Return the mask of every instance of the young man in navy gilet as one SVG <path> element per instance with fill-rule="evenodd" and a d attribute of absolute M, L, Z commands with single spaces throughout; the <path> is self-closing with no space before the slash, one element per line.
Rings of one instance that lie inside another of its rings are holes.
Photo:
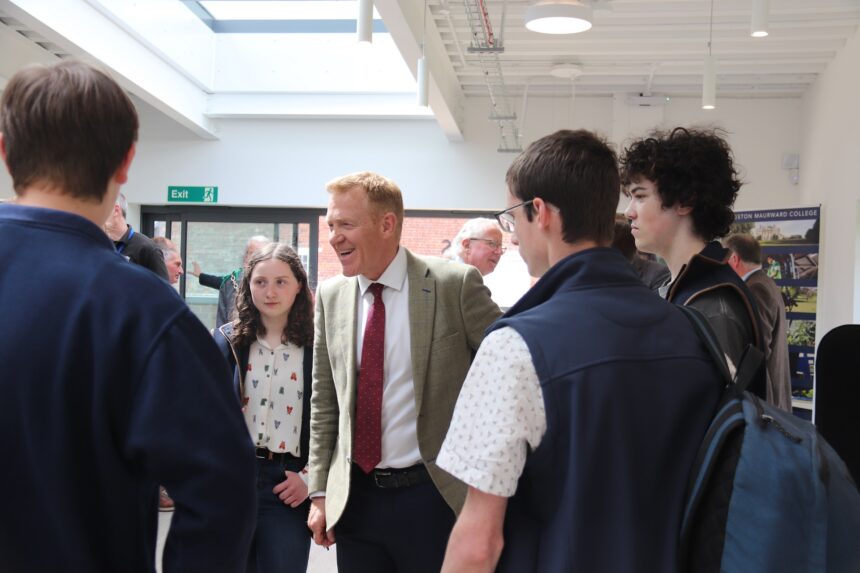
<path fill-rule="evenodd" d="M 620 186 L 615 153 L 599 138 L 587 131 L 560 131 L 534 142 L 512 165 L 507 174 L 507 208 L 496 215 L 501 225 L 512 237 L 533 276 L 541 277 L 531 290 L 493 326 L 481 346 L 462 389 L 448 434 L 436 463 L 470 486 L 466 503 L 450 539 L 443 571 L 570 572 L 673 572 L 684 491 L 690 467 L 718 399 L 721 384 L 691 325 L 678 309 L 650 292 L 620 253 L 610 247 Z"/>

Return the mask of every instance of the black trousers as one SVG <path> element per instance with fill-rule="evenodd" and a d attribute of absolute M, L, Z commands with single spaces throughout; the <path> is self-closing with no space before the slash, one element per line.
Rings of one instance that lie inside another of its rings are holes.
<path fill-rule="evenodd" d="M 354 466 L 352 471 L 350 495 L 343 515 L 335 526 L 338 573 L 438 573 L 442 565 L 449 536 L 455 521 L 455 514 L 440 495 L 432 481 L 406 487 L 386 489 L 377 487 L 372 478 Z"/>

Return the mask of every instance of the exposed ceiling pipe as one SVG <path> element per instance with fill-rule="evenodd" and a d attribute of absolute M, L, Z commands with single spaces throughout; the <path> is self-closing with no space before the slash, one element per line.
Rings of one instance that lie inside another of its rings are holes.
<path fill-rule="evenodd" d="M 498 152 L 521 152 L 519 128 L 516 115 L 510 103 L 499 57 L 504 48 L 496 44 L 489 16 L 484 0 L 464 0 L 464 5 L 473 41 L 468 51 L 476 54 L 481 67 L 482 75 L 492 106 L 490 119 L 497 122 L 500 130 L 500 143 Z"/>
<path fill-rule="evenodd" d="M 524 89 L 520 117 L 519 115 L 520 136 L 524 132 L 527 112 L 527 107 L 529 91 L 531 85 L 532 79 L 530 76 L 526 81 Z"/>
<path fill-rule="evenodd" d="M 575 85 L 576 77 L 572 75 L 570 79 L 571 83 L 571 92 L 569 105 L 568 112 L 568 123 L 571 129 L 575 128 L 574 121 L 575 106 L 576 90 Z"/>
<path fill-rule="evenodd" d="M 427 1 L 424 0 L 423 7 L 423 23 L 421 49 L 421 55 L 417 63 L 417 104 L 422 107 L 428 107 L 429 103 L 429 70 L 427 66 L 426 55 L 426 27 Z"/>
<path fill-rule="evenodd" d="M 502 5 L 499 36 L 499 46 L 505 46 L 504 40 L 506 19 L 506 14 L 507 0 L 503 0 Z"/>
<path fill-rule="evenodd" d="M 484 0 L 477 0 L 480 11 L 482 22 L 486 37 L 486 44 L 491 47 L 495 47 L 495 39 Z"/>

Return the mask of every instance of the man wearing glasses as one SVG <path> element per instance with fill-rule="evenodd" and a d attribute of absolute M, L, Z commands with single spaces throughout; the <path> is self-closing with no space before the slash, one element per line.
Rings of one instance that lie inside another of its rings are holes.
<path fill-rule="evenodd" d="M 495 221 L 485 218 L 475 218 L 466 222 L 454 238 L 450 250 L 450 256 L 452 260 L 471 265 L 477 268 L 483 277 L 494 271 L 505 249 L 501 230 Z"/>
<path fill-rule="evenodd" d="M 620 188 L 616 155 L 600 138 L 583 130 L 561 131 L 536 141 L 514 161 L 507 174 L 507 208 L 495 215 L 503 230 L 510 233 L 532 275 L 541 278 L 489 331 L 480 347 L 462 389 L 437 465 L 469 485 L 466 502 L 449 540 L 442 573 L 486 571 L 560 573 L 570 571 L 676 571 L 677 537 L 687 474 L 719 396 L 718 377 L 688 320 L 672 305 L 653 295 L 611 243 Z"/>

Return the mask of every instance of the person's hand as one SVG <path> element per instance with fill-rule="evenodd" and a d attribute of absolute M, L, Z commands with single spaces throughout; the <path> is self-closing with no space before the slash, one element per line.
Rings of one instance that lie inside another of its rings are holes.
<path fill-rule="evenodd" d="M 192 269 L 188 273 L 198 278 L 202 271 L 200 266 L 198 262 L 196 261 L 192 261 Z"/>
<path fill-rule="evenodd" d="M 335 544 L 335 535 L 333 530 L 326 532 L 325 497 L 316 497 L 311 500 L 311 506 L 308 519 L 308 526 L 312 531 L 314 542 L 328 549 L 331 545 Z"/>
<path fill-rule="evenodd" d="M 284 504 L 294 508 L 299 506 L 308 497 L 308 489 L 306 484 L 297 473 L 290 471 L 285 471 L 286 479 L 273 488 L 273 492 Z"/>

